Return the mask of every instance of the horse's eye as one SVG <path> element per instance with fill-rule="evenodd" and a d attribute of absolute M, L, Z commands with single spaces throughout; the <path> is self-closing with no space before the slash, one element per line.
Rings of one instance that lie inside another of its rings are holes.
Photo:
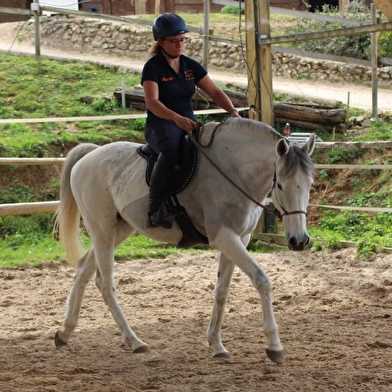
<path fill-rule="evenodd" d="M 282 190 L 282 187 L 280 183 L 277 183 L 277 186 L 279 190 Z"/>

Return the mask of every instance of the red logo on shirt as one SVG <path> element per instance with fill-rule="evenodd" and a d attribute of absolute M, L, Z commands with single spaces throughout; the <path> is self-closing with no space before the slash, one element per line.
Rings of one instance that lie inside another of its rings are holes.
<path fill-rule="evenodd" d="M 194 76 L 192 70 L 185 70 L 184 73 L 185 79 L 188 80 L 193 80 L 194 78 Z"/>
<path fill-rule="evenodd" d="M 162 82 L 168 82 L 173 80 L 173 77 L 162 77 Z"/>

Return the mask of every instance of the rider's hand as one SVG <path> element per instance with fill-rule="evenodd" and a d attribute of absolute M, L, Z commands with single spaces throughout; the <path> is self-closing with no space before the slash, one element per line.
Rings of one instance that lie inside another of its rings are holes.
<path fill-rule="evenodd" d="M 233 108 L 230 113 L 230 117 L 241 117 L 237 110 Z"/>
<path fill-rule="evenodd" d="M 183 116 L 177 116 L 175 120 L 176 125 L 188 133 L 192 133 L 193 129 L 196 128 L 196 122 L 191 119 L 188 118 Z"/>

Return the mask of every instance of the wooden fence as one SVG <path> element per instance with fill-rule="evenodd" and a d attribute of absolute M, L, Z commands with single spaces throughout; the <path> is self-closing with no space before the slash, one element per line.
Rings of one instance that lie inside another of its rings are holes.
<path fill-rule="evenodd" d="M 46 212 L 47 213 L 54 213 L 58 205 L 59 201 L 51 201 L 49 202 L 22 203 L 0 204 L 0 216 L 15 215 L 26 215 Z M 0 166 L 25 165 L 62 165 L 66 158 L 0 158 Z M 352 147 L 363 148 L 392 148 L 392 142 L 387 141 L 381 142 L 320 142 L 316 143 L 316 148 L 321 149 L 330 148 L 348 148 Z M 392 165 L 383 164 L 379 165 L 375 164 L 371 165 L 361 164 L 315 164 L 315 169 L 333 170 L 366 170 L 392 170 Z M 369 207 L 336 206 L 328 205 L 310 204 L 311 207 L 366 212 L 374 212 L 378 213 L 385 212 L 392 213 L 392 208 Z M 100 116 L 100 119 L 109 117 L 112 120 L 124 116 Z M 35 119 L 31 119 L 35 122 L 47 122 L 48 119 Z M 67 118 L 67 121 L 76 121 L 80 118 Z M 91 117 L 85 117 L 83 121 L 90 121 Z M 217 109 L 213 112 L 223 112 L 221 109 Z M 244 110 L 248 108 L 240 108 Z"/>

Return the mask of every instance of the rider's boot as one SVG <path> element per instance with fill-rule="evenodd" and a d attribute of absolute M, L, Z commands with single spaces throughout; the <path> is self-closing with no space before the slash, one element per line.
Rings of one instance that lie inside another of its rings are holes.
<path fill-rule="evenodd" d="M 173 172 L 174 168 L 172 164 L 164 154 L 160 153 L 151 175 L 150 183 L 149 206 L 147 225 L 147 228 L 151 228 L 162 227 L 168 229 L 172 228 L 172 222 L 163 215 L 162 210 L 162 203 L 169 180 Z"/>

